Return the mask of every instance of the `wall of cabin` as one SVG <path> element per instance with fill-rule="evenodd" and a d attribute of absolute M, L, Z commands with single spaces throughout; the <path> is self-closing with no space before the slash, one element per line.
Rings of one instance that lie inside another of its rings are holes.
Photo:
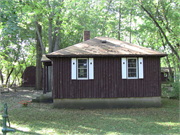
<path fill-rule="evenodd" d="M 53 64 L 53 99 L 60 99 L 67 98 L 71 99 L 76 98 L 113 98 L 134 97 L 156 97 L 161 96 L 161 78 L 160 61 L 160 57 L 143 57 L 144 67 L 144 79 L 122 79 L 121 66 L 121 57 L 102 57 L 96 58 L 95 56 L 94 61 L 94 80 L 71 80 L 71 58 L 52 58 Z"/>
<path fill-rule="evenodd" d="M 22 76 L 22 87 L 35 87 L 36 77 L 36 67 L 34 66 L 29 66 L 31 67 L 27 67 L 24 72 Z"/>

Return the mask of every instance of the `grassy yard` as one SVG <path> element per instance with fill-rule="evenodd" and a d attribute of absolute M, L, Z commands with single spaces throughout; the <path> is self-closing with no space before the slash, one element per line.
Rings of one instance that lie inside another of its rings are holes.
<path fill-rule="evenodd" d="M 92 110 L 68 109 L 54 109 L 52 104 L 38 103 L 33 103 L 27 107 L 23 107 L 18 103 L 22 100 L 31 99 L 33 95 L 33 91 L 28 93 L 21 96 L 11 96 L 4 98 L 5 95 L 1 94 L 1 116 L 3 113 L 3 109 L 2 104 L 7 101 L 9 109 L 9 116 L 12 128 L 16 129 L 16 133 L 9 133 L 7 134 L 24 135 L 32 134 L 35 135 L 41 135 L 76 134 L 180 134 L 179 109 L 179 100 L 172 99 L 162 98 L 162 108 L 154 108 L 122 109 L 96 109 Z M 2 117 L 0 117 L 0 130 L 2 130 Z"/>

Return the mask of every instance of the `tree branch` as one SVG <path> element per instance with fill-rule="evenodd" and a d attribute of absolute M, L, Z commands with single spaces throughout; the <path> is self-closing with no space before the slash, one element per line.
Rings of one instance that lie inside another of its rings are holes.
<path fill-rule="evenodd" d="M 7 80 L 6 78 L 6 82 L 5 85 L 6 83 L 6 87 L 10 76 L 12 73 L 14 69 L 14 67 L 13 67 L 8 75 Z"/>
<path fill-rule="evenodd" d="M 170 64 L 170 62 L 168 56 L 166 56 L 166 60 L 170 73 L 171 78 L 172 76 L 172 70 Z M 163 43 L 164 51 L 165 49 L 165 44 L 163 40 L 163 37 L 160 31 L 159 32 L 159 36 L 160 34 L 162 45 Z"/>
<path fill-rule="evenodd" d="M 41 37 L 39 32 L 38 25 L 37 27 L 38 22 L 36 21 L 35 20 L 35 25 L 38 37 L 39 41 L 40 41 L 41 49 L 44 55 L 45 53 L 46 55 L 45 51 Z"/>
<path fill-rule="evenodd" d="M 163 36 L 165 39 L 167 43 L 171 49 L 178 59 L 180 62 L 180 58 L 177 52 L 171 44 L 168 39 L 164 32 L 158 23 L 155 19 L 151 14 L 151 13 L 148 12 L 148 10 L 146 10 L 142 3 L 142 2 L 141 0 L 141 5 L 142 9 L 146 12 L 153 21 L 155 23 L 156 27 L 158 27 L 160 31 L 163 35 Z"/>
<path fill-rule="evenodd" d="M 17 72 L 16 72 L 15 77 L 13 81 L 10 86 L 11 88 L 12 86 L 13 85 L 15 80 L 19 73 L 20 73 L 22 65 L 21 67 L 20 62 L 18 62 L 20 67 L 19 71 Z M 16 69 L 14 70 L 16 71 Z"/>
<path fill-rule="evenodd" d="M 121 36 L 120 32 L 121 34 L 121 2 L 120 0 L 119 9 L 119 17 L 118 30 L 118 40 L 120 40 Z"/>
<path fill-rule="evenodd" d="M 0 70 L 0 76 L 2 84 L 3 84 L 4 80 L 3 79 L 3 75 L 1 69 Z"/>
<path fill-rule="evenodd" d="M 112 0 L 109 0 L 109 4 L 108 7 L 105 18 L 102 28 L 102 32 L 101 33 L 103 37 L 105 33 L 105 28 L 104 28 L 106 24 L 107 16 L 108 18 L 108 14 L 110 7 L 110 3 L 111 5 Z"/>

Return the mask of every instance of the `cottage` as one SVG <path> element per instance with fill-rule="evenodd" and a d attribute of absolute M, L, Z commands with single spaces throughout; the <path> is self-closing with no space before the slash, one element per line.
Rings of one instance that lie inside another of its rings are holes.
<path fill-rule="evenodd" d="M 161 105 L 161 79 L 160 58 L 167 55 L 166 54 L 143 47 L 139 46 L 133 44 L 110 38 L 106 37 L 96 37 L 90 40 L 90 32 L 85 30 L 84 35 L 84 42 L 73 45 L 45 55 L 52 61 L 53 77 L 53 90 L 52 94 L 54 102 L 54 107 L 67 108 L 108 108 L 131 107 L 157 107 Z"/>
<path fill-rule="evenodd" d="M 174 68 L 173 70 L 172 66 L 170 70 L 169 67 L 161 67 L 161 83 L 167 83 L 167 81 L 173 81 L 174 75 Z M 170 71 L 171 69 L 171 73 Z"/>
<path fill-rule="evenodd" d="M 36 67 L 34 66 L 31 66 L 27 67 L 23 73 L 21 79 L 22 77 L 22 87 L 35 87 L 36 77 Z"/>

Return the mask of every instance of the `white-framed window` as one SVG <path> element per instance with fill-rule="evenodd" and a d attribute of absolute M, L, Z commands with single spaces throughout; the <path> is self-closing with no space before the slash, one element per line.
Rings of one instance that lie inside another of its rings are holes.
<path fill-rule="evenodd" d="M 127 58 L 123 57 L 122 59 L 121 57 L 122 72 L 122 79 L 142 79 L 144 78 L 143 69 L 143 58 L 141 57 L 138 58 L 136 57 Z"/>
<path fill-rule="evenodd" d="M 77 58 L 77 79 L 88 79 L 88 59 L 86 58 Z"/>
<path fill-rule="evenodd" d="M 71 58 L 71 79 L 74 80 L 87 80 L 94 79 L 94 58 Z"/>
<path fill-rule="evenodd" d="M 138 77 L 138 71 L 137 68 L 138 70 L 137 63 L 137 58 L 127 58 L 127 78 L 130 79 L 137 79 Z"/>

